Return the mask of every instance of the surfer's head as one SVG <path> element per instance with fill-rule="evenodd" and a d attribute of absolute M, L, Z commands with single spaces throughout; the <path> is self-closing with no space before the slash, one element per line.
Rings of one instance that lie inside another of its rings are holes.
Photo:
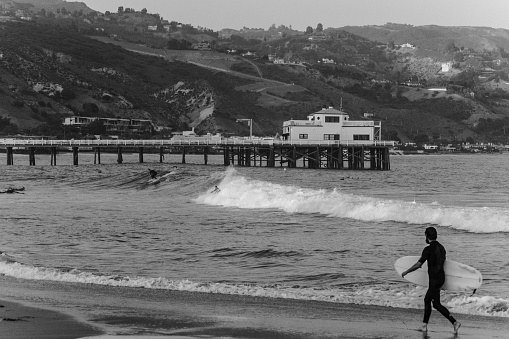
<path fill-rule="evenodd" d="M 428 240 L 433 241 L 437 239 L 437 232 L 435 228 L 433 227 L 428 227 L 427 229 L 426 227 L 425 233 L 427 240 L 428 243 Z"/>

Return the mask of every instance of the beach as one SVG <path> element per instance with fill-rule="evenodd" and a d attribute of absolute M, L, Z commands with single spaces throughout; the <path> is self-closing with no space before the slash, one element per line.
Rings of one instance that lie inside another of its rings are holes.
<path fill-rule="evenodd" d="M 145 300 L 144 291 L 139 291 L 138 295 L 131 300 L 127 300 L 124 307 L 132 309 L 132 316 L 125 315 L 118 317 L 107 316 L 81 322 L 64 313 L 32 307 L 25 304 L 2 301 L 0 331 L 1 338 L 144 338 L 276 338 L 280 339 L 305 338 L 423 338 L 423 334 L 417 330 L 420 325 L 422 312 L 418 310 L 319 302 L 305 302 L 294 300 L 239 296 L 225 296 L 203 293 L 173 292 L 165 293 L 160 302 L 167 306 L 161 307 L 160 313 L 148 318 L 142 308 L 132 303 L 140 298 Z M 505 319 L 488 317 L 459 315 L 462 325 L 458 338 L 506 338 L 509 331 L 509 324 Z M 451 325 L 435 311 L 433 315 L 426 338 L 454 338 Z M 122 334 L 124 327 L 145 329 L 138 333 Z M 136 316 L 138 309 L 143 315 Z"/>

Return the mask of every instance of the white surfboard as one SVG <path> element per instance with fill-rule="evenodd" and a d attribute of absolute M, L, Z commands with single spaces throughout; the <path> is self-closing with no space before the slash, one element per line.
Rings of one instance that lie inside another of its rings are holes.
<path fill-rule="evenodd" d="M 445 278 L 445 282 L 441 289 L 453 291 L 471 291 L 480 287 L 482 283 L 482 274 L 476 269 L 468 265 L 450 260 L 446 260 L 444 264 Z M 415 284 L 427 287 L 429 280 L 427 270 L 428 270 L 426 261 L 422 266 L 422 267 L 415 271 L 408 274 L 403 278 Z M 406 256 L 401 258 L 400 258 L 395 262 L 394 266 L 399 275 L 400 275 L 418 261 L 421 257 L 417 256 Z"/>

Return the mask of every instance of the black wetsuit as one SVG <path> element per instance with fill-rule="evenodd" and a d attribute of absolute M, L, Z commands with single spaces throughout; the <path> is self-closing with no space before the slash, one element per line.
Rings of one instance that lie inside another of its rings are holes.
<path fill-rule="evenodd" d="M 440 303 L 440 289 L 445 281 L 444 263 L 446 259 L 446 249 L 437 241 L 432 241 L 423 251 L 420 259 L 419 260 L 420 263 L 428 262 L 429 287 L 424 299 L 425 309 L 423 322 L 428 324 L 432 309 L 431 310 L 432 305 L 436 309 L 453 324 L 456 320 L 451 316 L 447 308 Z"/>

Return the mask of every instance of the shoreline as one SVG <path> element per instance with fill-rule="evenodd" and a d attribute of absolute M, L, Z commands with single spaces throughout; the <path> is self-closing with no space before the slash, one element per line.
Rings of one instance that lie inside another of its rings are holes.
<path fill-rule="evenodd" d="M 118 309 L 118 305 L 111 305 L 114 309 L 81 321 L 69 314 L 47 309 L 36 304 L 9 300 L 1 296 L 0 305 L 6 306 L 0 308 L 0 337 L 8 339 L 23 338 L 92 338 L 96 339 L 119 338 L 141 339 L 158 338 L 254 338 L 296 339 L 313 338 L 321 339 L 340 338 L 423 338 L 423 333 L 416 330 L 421 326 L 422 310 L 298 300 L 176 291 L 156 291 L 157 301 L 152 300 L 154 290 L 138 289 L 130 292 L 124 288 L 100 288 L 105 293 L 116 294 L 115 298 L 124 298 L 124 308 Z M 454 314 L 462 324 L 460 334 L 462 338 L 505 338 L 509 330 L 507 319 L 501 318 Z M 454 338 L 452 326 L 434 309 L 426 338 Z"/>

